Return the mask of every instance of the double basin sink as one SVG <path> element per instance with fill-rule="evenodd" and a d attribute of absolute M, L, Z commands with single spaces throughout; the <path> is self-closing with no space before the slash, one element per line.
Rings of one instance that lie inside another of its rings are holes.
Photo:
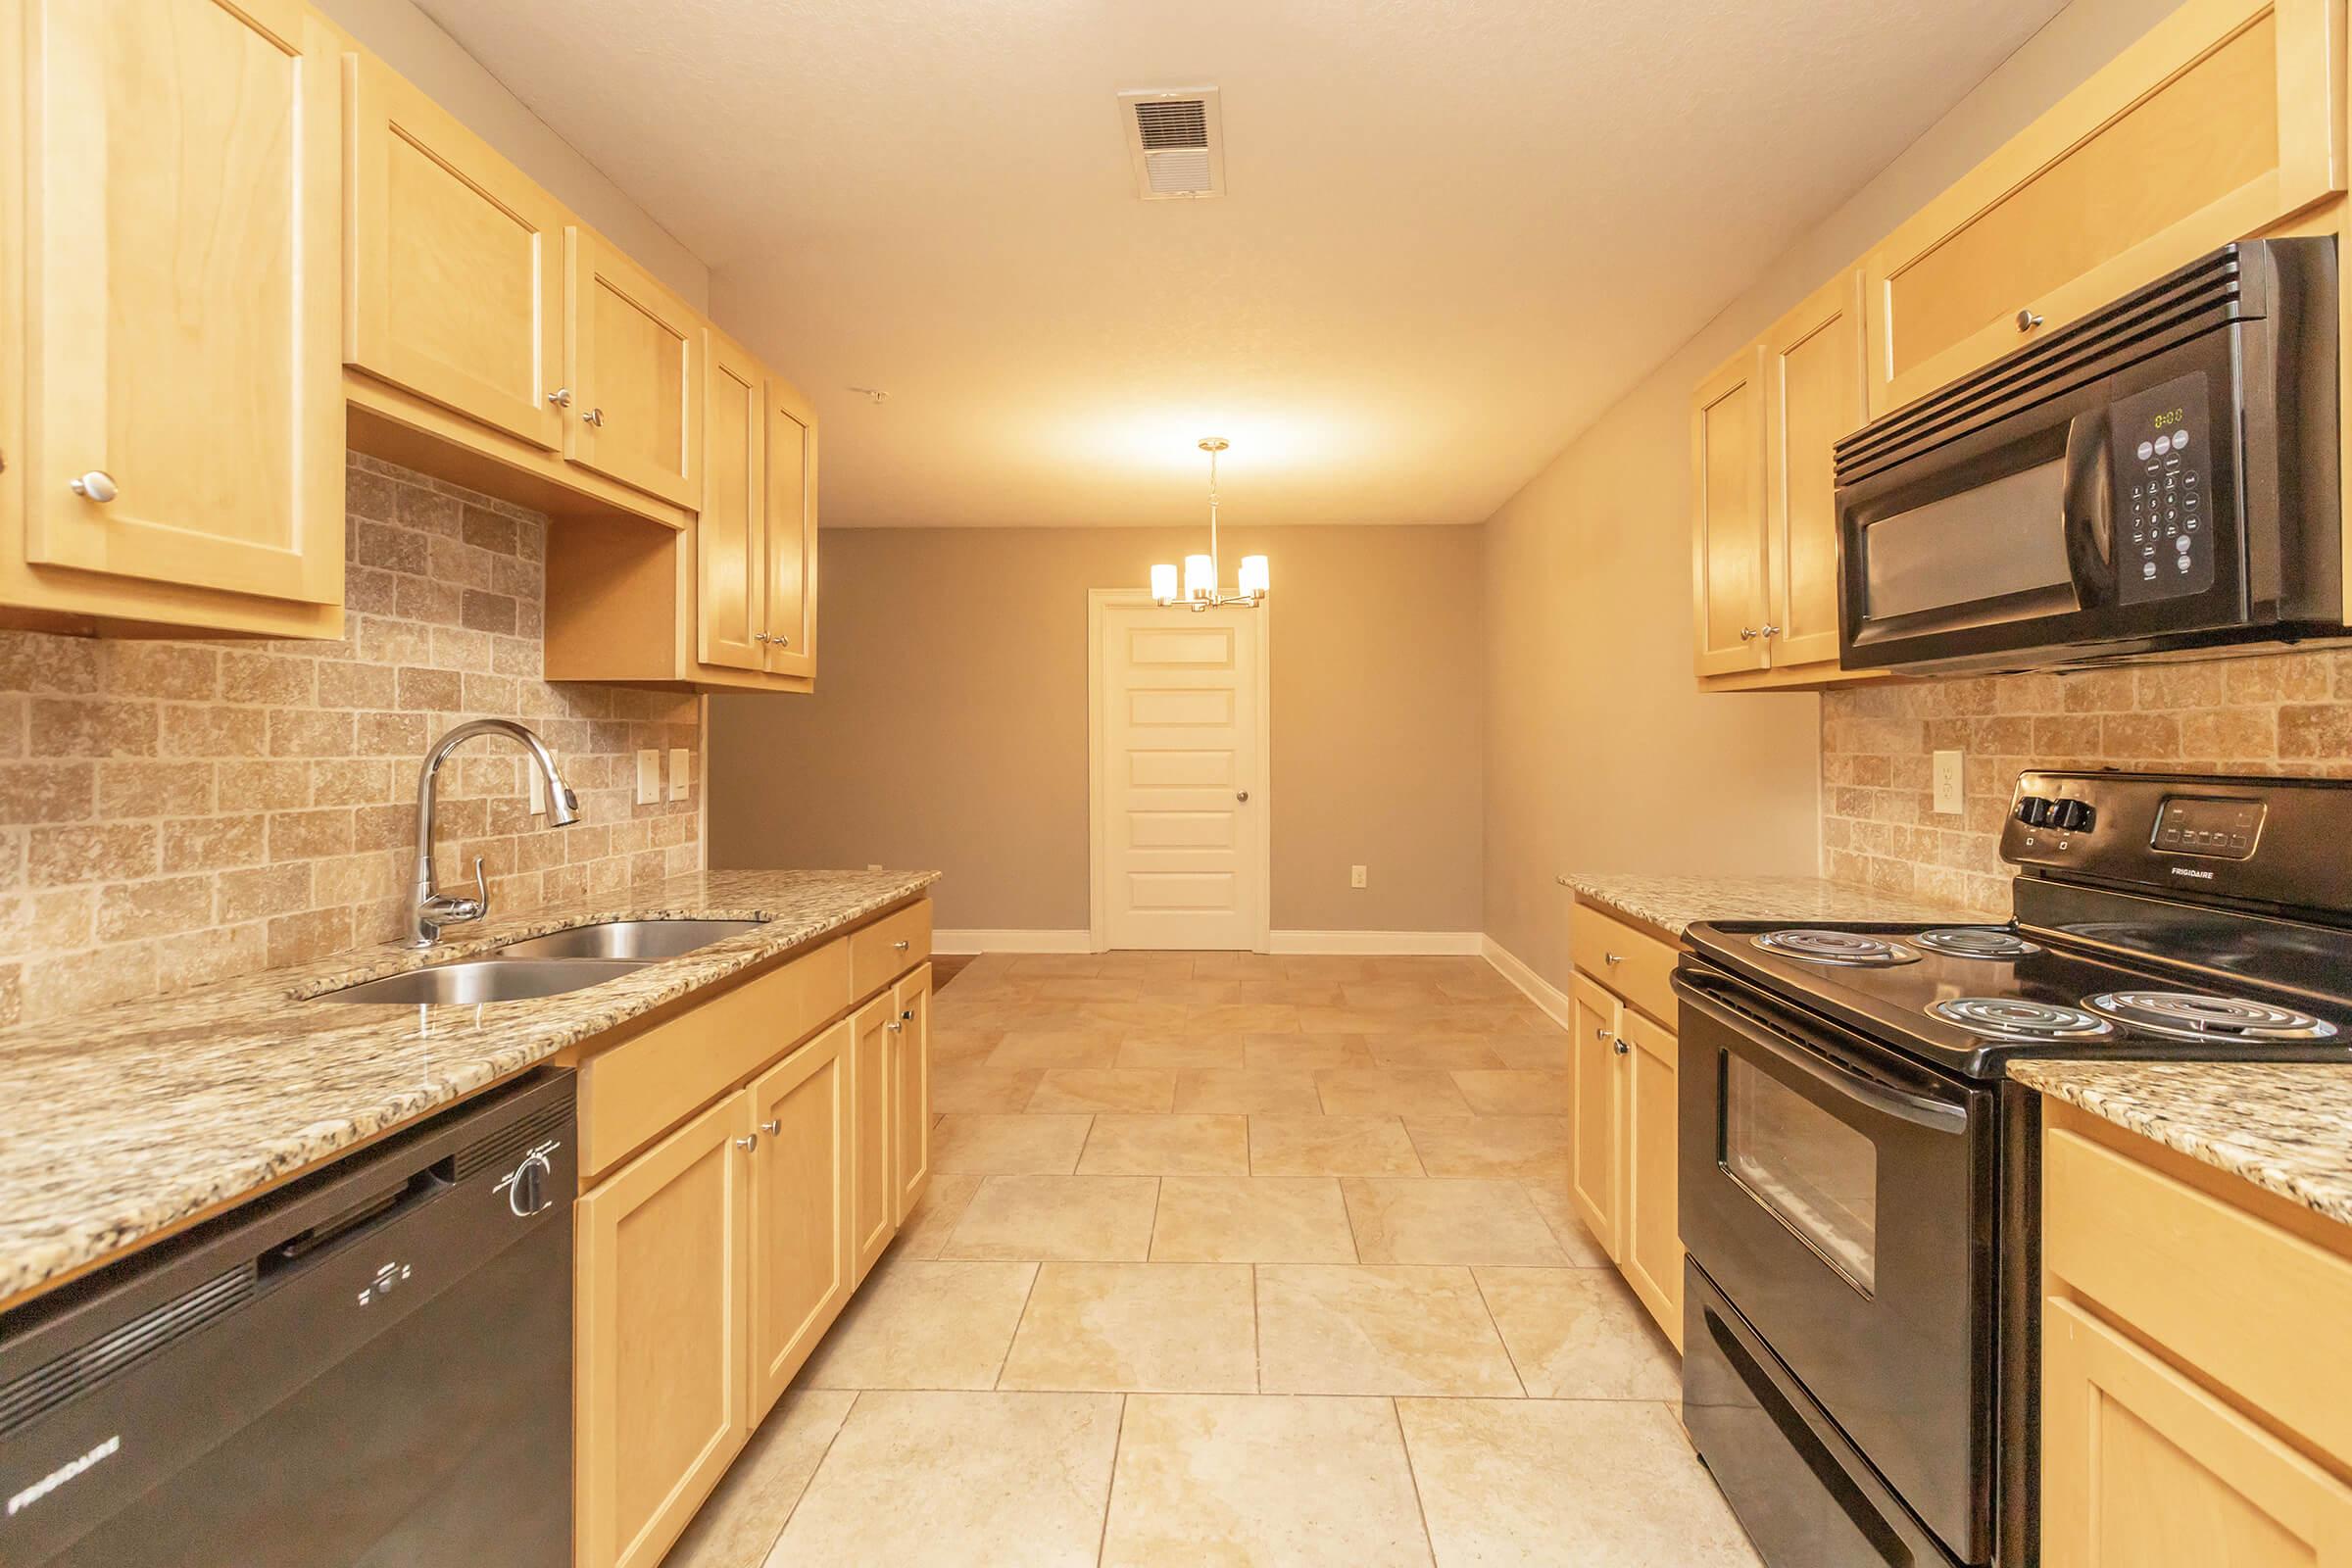
<path fill-rule="evenodd" d="M 408 1004 L 474 1004 L 548 997 L 587 988 L 758 928 L 759 920 L 677 919 L 619 921 L 586 925 L 503 945 L 485 956 L 424 967 L 322 994 L 318 1000 L 347 1003 Z"/>

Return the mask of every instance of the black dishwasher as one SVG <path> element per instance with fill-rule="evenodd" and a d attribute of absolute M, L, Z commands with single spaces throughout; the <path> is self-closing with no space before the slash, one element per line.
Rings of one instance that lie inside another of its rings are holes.
<path fill-rule="evenodd" d="M 13 1568 L 423 1568 L 479 1563 L 511 1568 L 566 1568 L 571 1559 L 571 1217 L 576 1179 L 572 1074 L 543 1068 L 0 1318 L 0 1563 Z"/>

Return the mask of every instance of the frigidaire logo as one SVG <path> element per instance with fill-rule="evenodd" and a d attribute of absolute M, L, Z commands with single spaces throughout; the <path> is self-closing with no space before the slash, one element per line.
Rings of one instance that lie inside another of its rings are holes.
<path fill-rule="evenodd" d="M 2215 873 L 2209 870 L 2175 865 L 2169 868 L 2174 875 L 2213 881 Z"/>
<path fill-rule="evenodd" d="M 106 1440 L 81 1455 L 64 1464 L 9 1497 L 6 1508 L 7 1515 L 12 1517 L 118 1452 L 122 1445 L 119 1434 Z"/>

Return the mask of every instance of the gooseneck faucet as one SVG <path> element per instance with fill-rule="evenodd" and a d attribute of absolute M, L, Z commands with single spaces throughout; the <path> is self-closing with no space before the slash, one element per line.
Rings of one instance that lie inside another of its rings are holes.
<path fill-rule="evenodd" d="M 417 798 L 417 852 L 412 918 L 411 946 L 429 947 L 437 943 L 446 926 L 480 920 L 488 913 L 488 895 L 481 858 L 474 858 L 475 895 L 448 895 L 434 890 L 434 849 L 437 770 L 457 747 L 477 735 L 506 735 L 524 747 L 545 780 L 549 804 L 548 826 L 570 826 L 579 820 L 577 796 L 564 783 L 552 752 L 534 732 L 517 722 L 500 718 L 482 718 L 459 724 L 428 749 L 420 767 Z"/>

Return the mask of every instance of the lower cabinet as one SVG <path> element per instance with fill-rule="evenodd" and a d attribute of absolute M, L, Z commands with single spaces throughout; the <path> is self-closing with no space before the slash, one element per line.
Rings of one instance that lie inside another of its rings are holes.
<path fill-rule="evenodd" d="M 891 1117 L 893 1125 L 894 1223 L 903 1225 L 928 1184 L 933 1118 L 930 1095 L 928 1026 L 933 972 L 927 963 L 894 987 L 893 996 L 897 1009 L 891 1051 Z"/>
<path fill-rule="evenodd" d="M 1626 1053 L 1617 1058 L 1624 1077 L 1625 1106 L 1622 1120 L 1623 1216 L 1615 1257 L 1623 1274 L 1679 1349 L 1681 1344 L 1684 1251 L 1679 1236 L 1677 1163 L 1677 1037 L 1666 1028 L 1628 1008 L 1620 1012 L 1619 1036 Z"/>
<path fill-rule="evenodd" d="M 860 1283 L 895 1234 L 897 1220 L 891 1086 L 898 1007 L 894 994 L 886 993 L 861 1007 L 851 1020 L 853 1115 L 851 1200 L 854 1281 Z"/>
<path fill-rule="evenodd" d="M 752 1409 L 755 1422 L 770 1408 L 846 1303 L 853 1284 L 847 1192 L 851 1141 L 850 1024 L 836 1025 L 760 1076 L 747 1091 L 754 1127 L 752 1197 Z"/>

